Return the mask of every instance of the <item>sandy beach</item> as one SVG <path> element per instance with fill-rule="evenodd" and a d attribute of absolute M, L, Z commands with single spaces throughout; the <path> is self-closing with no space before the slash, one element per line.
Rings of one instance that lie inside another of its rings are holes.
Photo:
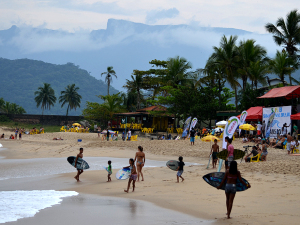
<path fill-rule="evenodd" d="M 300 156 L 290 156 L 283 150 L 270 148 L 267 162 L 252 163 L 238 162 L 238 168 L 244 177 L 250 182 L 252 187 L 246 191 L 237 193 L 234 202 L 232 213 L 232 219 L 228 220 L 224 217 L 226 212 L 224 191 L 213 188 L 203 181 L 202 176 L 210 172 L 217 171 L 210 164 L 210 169 L 206 169 L 210 148 L 210 143 L 205 143 L 197 139 L 194 146 L 190 146 L 189 141 L 159 141 L 140 138 L 135 142 L 111 141 L 103 141 L 94 134 L 66 133 L 59 132 L 36 135 L 23 135 L 23 140 L 0 140 L 1 144 L 7 149 L 0 152 L 3 164 L 0 163 L 2 173 L 18 168 L 17 164 L 6 165 L 4 160 L 19 160 L 32 159 L 55 160 L 77 154 L 80 147 L 84 147 L 84 157 L 111 157 L 114 164 L 114 158 L 124 158 L 124 160 L 134 157 L 139 145 L 143 146 L 146 157 L 146 164 L 148 159 L 163 162 L 172 159 L 177 159 L 180 155 L 184 157 L 184 161 L 198 164 L 186 166 L 183 175 L 185 182 L 175 184 L 177 173 L 160 164 L 155 167 L 144 167 L 145 181 L 136 183 L 136 192 L 127 194 L 123 191 L 127 184 L 127 181 L 117 181 L 114 176 L 118 169 L 113 169 L 113 178 L 111 183 L 107 183 L 107 173 L 103 170 L 87 170 L 81 176 L 82 182 L 77 183 L 74 178 L 75 172 L 66 172 L 54 175 L 38 176 L 28 178 L 24 177 L 1 180 L 0 191 L 27 190 L 41 190 L 74 191 L 84 196 L 102 196 L 145 201 L 166 209 L 175 211 L 169 211 L 170 224 L 175 224 L 175 220 L 171 218 L 177 212 L 206 221 L 218 224 L 297 224 L 300 218 L 298 204 L 300 197 L 300 172 L 299 168 L 300 162 Z M 30 220 L 38 225 L 41 218 L 40 213 L 50 215 L 58 211 L 57 206 L 40 211 Z M 243 144 L 237 138 L 233 143 L 235 148 L 242 149 Z M 0 127 L 0 133 L 4 133 L 7 138 L 12 132 Z M 12 224 L 21 224 L 27 219 L 21 219 Z M 67 200 L 63 200 L 61 207 L 67 207 Z M 51 140 L 55 137 L 60 137 L 65 140 Z M 79 144 L 76 139 L 83 139 Z"/>

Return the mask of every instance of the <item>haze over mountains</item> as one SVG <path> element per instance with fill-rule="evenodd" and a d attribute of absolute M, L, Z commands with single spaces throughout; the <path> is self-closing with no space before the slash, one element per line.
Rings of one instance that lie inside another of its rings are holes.
<path fill-rule="evenodd" d="M 170 57 L 174 57 L 178 55 L 185 58 L 193 64 L 193 70 L 203 67 L 205 63 L 212 51 L 212 46 L 218 46 L 222 35 L 239 35 L 239 40 L 250 39 L 255 39 L 257 43 L 267 48 L 269 57 L 273 57 L 277 49 L 281 49 L 274 44 L 271 34 L 259 34 L 232 28 L 201 27 L 197 25 L 148 25 L 122 20 L 109 19 L 107 23 L 107 28 L 93 31 L 82 30 L 72 33 L 60 30 L 51 30 L 41 27 L 35 28 L 27 26 L 25 27 L 19 27 L 13 26 L 9 29 L 0 31 L 0 57 L 11 59 L 16 59 L 25 58 L 44 61 L 48 63 L 63 64 L 70 62 L 85 70 L 97 79 L 105 79 L 99 75 L 106 70 L 107 66 L 113 66 L 118 78 L 113 80 L 112 86 L 117 89 L 122 91 L 126 79 L 130 79 L 130 75 L 134 69 L 143 70 L 149 69 L 149 61 L 156 59 L 164 60 Z M 16 78 L 12 75 L 10 79 L 14 80 Z"/>

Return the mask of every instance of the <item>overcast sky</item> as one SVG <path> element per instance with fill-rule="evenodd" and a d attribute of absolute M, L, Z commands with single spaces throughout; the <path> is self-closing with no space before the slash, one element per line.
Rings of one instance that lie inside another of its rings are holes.
<path fill-rule="evenodd" d="M 83 29 L 91 30 L 98 29 L 105 29 L 108 18 L 122 19 L 152 25 L 171 24 L 185 24 L 218 27 L 225 27 L 242 29 L 254 32 L 265 33 L 264 25 L 268 22 L 274 23 L 278 17 L 284 17 L 290 11 L 299 6 L 299 0 L 214 0 L 113 0 L 10 0 L 0 0 L 0 29 L 6 29 L 14 25 L 20 26 L 24 25 L 37 26 L 53 29 L 61 29 L 71 31 L 75 31 Z"/>

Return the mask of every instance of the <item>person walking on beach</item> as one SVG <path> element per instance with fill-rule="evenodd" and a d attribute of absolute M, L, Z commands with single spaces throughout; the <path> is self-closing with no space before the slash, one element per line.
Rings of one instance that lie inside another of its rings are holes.
<path fill-rule="evenodd" d="M 212 162 L 213 168 L 216 168 L 216 164 L 218 159 L 217 156 L 218 151 L 219 153 L 219 146 L 217 144 L 217 140 L 215 139 L 211 149 L 210 156 L 212 153 L 212 158 L 213 158 Z"/>
<path fill-rule="evenodd" d="M 190 139 L 191 145 L 194 145 L 195 140 L 195 136 L 196 132 L 193 127 L 190 132 Z"/>
<path fill-rule="evenodd" d="M 129 128 L 127 134 L 128 139 L 126 140 L 130 141 L 131 139 L 131 130 Z"/>
<path fill-rule="evenodd" d="M 182 180 L 183 183 L 184 179 L 182 176 L 183 170 L 184 165 L 185 167 L 185 163 L 183 161 L 183 157 L 181 156 L 180 155 L 179 159 L 177 171 L 178 171 L 177 174 L 177 183 L 179 183 L 179 178 L 183 179 Z"/>
<path fill-rule="evenodd" d="M 83 148 L 80 148 L 80 151 L 75 160 L 75 162 L 74 166 L 77 170 L 78 171 L 76 176 L 74 178 L 78 181 L 76 182 L 80 182 L 79 177 L 83 172 L 83 169 L 78 169 L 77 166 L 77 162 L 78 160 L 83 158 Z"/>
<path fill-rule="evenodd" d="M 266 159 L 268 154 L 266 141 L 264 139 L 262 142 L 261 152 L 262 150 L 261 157 L 261 161 L 266 161 Z"/>
<path fill-rule="evenodd" d="M 112 169 L 111 165 L 111 161 L 109 159 L 108 164 L 108 168 L 107 166 L 108 174 L 108 181 L 106 182 L 110 182 L 111 180 Z"/>
<path fill-rule="evenodd" d="M 15 130 L 15 139 L 17 140 L 18 133 L 19 131 L 17 127 Z"/>
<path fill-rule="evenodd" d="M 102 127 L 99 127 L 97 128 L 98 138 L 100 138 L 101 128 Z"/>
<path fill-rule="evenodd" d="M 108 127 L 107 130 L 107 138 L 106 136 L 107 140 L 108 141 L 109 141 L 109 137 L 110 133 Z"/>
<path fill-rule="evenodd" d="M 23 139 L 22 138 L 22 129 L 20 127 L 19 132 L 19 140 Z"/>
<path fill-rule="evenodd" d="M 228 167 L 230 167 L 230 163 L 234 160 L 234 148 L 232 144 L 232 139 L 230 138 L 228 138 L 227 148 L 228 154 L 226 159 L 228 162 Z"/>
<path fill-rule="evenodd" d="M 137 151 L 135 157 L 134 161 L 136 161 L 137 173 L 137 180 L 138 182 L 141 174 L 142 180 L 140 181 L 144 181 L 143 172 L 142 174 L 142 169 L 145 163 L 145 153 L 143 152 L 143 148 L 142 146 L 138 146 L 138 153 Z"/>
<path fill-rule="evenodd" d="M 226 171 L 223 179 L 219 186 L 218 185 L 217 189 L 221 189 L 221 188 L 226 180 L 227 180 L 225 188 L 226 201 L 227 213 L 227 219 L 231 219 L 230 215 L 232 210 L 233 202 L 235 197 L 236 191 L 236 186 L 237 180 L 238 178 L 240 182 L 248 188 L 251 188 L 251 186 L 249 183 L 248 185 L 242 180 L 240 172 L 237 169 L 237 163 L 238 162 L 235 161 L 231 162 L 229 170 Z"/>
<path fill-rule="evenodd" d="M 130 186 L 131 182 L 133 182 L 132 185 L 133 185 L 133 189 L 132 192 L 134 192 L 135 188 L 135 184 L 137 177 L 137 173 L 136 168 L 134 164 L 134 160 L 131 158 L 130 157 L 129 162 L 130 166 L 126 167 L 125 167 L 122 169 L 129 168 L 130 168 L 131 172 L 131 174 L 129 178 L 127 190 L 125 190 L 123 191 L 128 193 L 129 191 Z"/>

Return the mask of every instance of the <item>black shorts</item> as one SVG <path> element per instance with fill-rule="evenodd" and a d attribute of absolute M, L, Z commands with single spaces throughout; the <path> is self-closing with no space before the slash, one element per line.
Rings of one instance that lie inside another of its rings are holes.
<path fill-rule="evenodd" d="M 246 162 L 250 162 L 250 159 L 252 158 L 248 157 L 247 156 Z"/>
<path fill-rule="evenodd" d="M 229 161 L 225 160 L 225 166 L 228 166 L 228 162 Z"/>

